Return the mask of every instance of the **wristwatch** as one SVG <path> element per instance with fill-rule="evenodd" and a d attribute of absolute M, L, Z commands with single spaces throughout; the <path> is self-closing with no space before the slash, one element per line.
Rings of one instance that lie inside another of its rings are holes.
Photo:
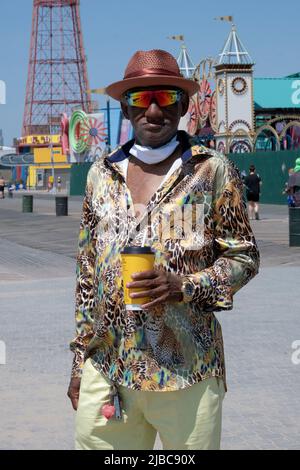
<path fill-rule="evenodd" d="M 195 287 L 192 281 L 188 278 L 183 278 L 183 281 L 181 291 L 183 295 L 183 301 L 184 303 L 188 303 L 191 302 L 194 296 L 195 292 Z"/>

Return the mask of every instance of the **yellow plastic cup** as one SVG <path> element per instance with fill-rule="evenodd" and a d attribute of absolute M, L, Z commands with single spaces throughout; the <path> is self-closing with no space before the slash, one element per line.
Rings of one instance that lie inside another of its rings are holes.
<path fill-rule="evenodd" d="M 131 298 L 130 294 L 146 290 L 141 288 L 129 289 L 126 287 L 127 283 L 133 282 L 132 275 L 136 273 L 152 270 L 154 266 L 155 255 L 150 247 L 129 246 L 124 248 L 121 253 L 122 259 L 122 271 L 123 277 L 124 299 L 126 307 L 126 310 L 142 310 L 140 306 L 151 301 L 151 298 Z"/>

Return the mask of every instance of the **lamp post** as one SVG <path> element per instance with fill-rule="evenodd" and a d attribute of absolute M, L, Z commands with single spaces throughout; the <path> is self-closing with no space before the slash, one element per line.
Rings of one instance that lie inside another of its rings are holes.
<path fill-rule="evenodd" d="M 50 132 L 50 146 L 51 164 L 51 173 L 53 182 L 53 186 L 51 190 L 51 192 L 55 194 L 56 192 L 55 178 L 54 159 L 53 147 L 52 130 L 52 116 L 51 114 Z M 52 112 L 52 107 L 51 110 Z"/>
<path fill-rule="evenodd" d="M 107 118 L 108 136 L 107 147 L 109 154 L 111 151 L 111 126 L 110 105 L 110 99 L 107 95 Z"/>

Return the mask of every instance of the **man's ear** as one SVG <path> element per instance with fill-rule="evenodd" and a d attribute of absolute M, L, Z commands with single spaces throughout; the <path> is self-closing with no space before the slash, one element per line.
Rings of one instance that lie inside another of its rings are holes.
<path fill-rule="evenodd" d="M 128 107 L 128 105 L 126 103 L 122 102 L 121 103 L 121 108 L 123 113 L 125 117 L 125 118 L 129 120 Z"/>
<path fill-rule="evenodd" d="M 182 109 L 181 116 L 183 116 L 187 113 L 189 106 L 189 101 L 190 101 L 189 97 L 187 93 L 183 93 L 185 94 L 182 97 L 182 101 L 181 99 L 182 105 Z"/>

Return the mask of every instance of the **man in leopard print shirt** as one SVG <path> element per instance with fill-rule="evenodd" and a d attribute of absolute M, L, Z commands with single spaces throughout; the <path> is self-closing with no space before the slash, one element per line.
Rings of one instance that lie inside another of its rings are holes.
<path fill-rule="evenodd" d="M 152 449 L 158 431 L 165 449 L 218 449 L 220 445 L 222 403 L 226 388 L 225 365 L 221 327 L 213 312 L 232 309 L 234 294 L 258 273 L 259 253 L 249 222 L 243 197 L 243 186 L 237 171 L 225 156 L 204 147 L 183 131 L 178 131 L 179 120 L 187 111 L 190 97 L 198 90 L 197 83 L 182 77 L 175 59 L 165 51 L 156 50 L 134 54 L 127 67 L 124 79 L 109 86 L 106 93 L 121 102 L 123 112 L 133 126 L 135 138 L 94 164 L 88 175 L 80 231 L 77 265 L 76 316 L 77 335 L 70 345 L 74 355 L 71 381 L 68 393 L 76 413 L 76 449 Z M 121 251 L 126 245 L 141 246 L 145 239 L 155 252 L 154 270 L 135 274 L 127 287 L 143 290 L 132 295 L 132 299 L 148 295 L 151 300 L 138 311 L 126 309 L 124 302 L 121 263 Z M 184 223 L 177 216 L 179 211 Z M 168 225 L 169 231 L 161 230 Z"/>

